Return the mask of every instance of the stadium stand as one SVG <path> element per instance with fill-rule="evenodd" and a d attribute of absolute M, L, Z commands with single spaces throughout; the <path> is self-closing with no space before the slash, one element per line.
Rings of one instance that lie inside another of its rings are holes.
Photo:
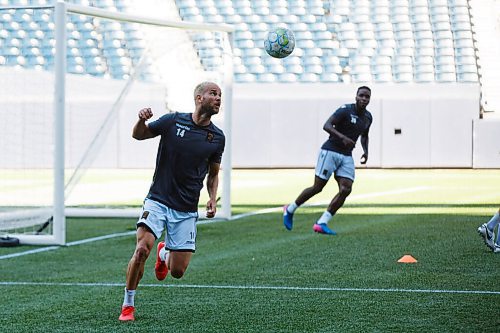
<path fill-rule="evenodd" d="M 119 79 L 125 79 L 129 76 L 131 64 L 137 63 L 144 49 L 140 32 L 131 24 L 110 23 L 96 19 L 92 20 L 88 17 L 83 15 L 78 16 L 74 15 L 67 25 L 67 32 L 69 36 L 67 48 L 68 52 L 67 64 L 69 73 L 82 74 Z M 5 10 L 0 13 L 0 65 L 15 66 L 45 70 L 53 70 L 54 64 L 54 31 L 53 14 L 51 10 Z M 90 5 L 112 11 L 127 11 L 127 1 L 97 0 L 99 1 L 70 1 L 75 4 Z M 46 0 L 25 1 L 5 1 L 0 1 L 0 6 L 26 5 L 41 6 L 48 4 Z M 148 76 L 149 72 L 143 75 Z"/>
<path fill-rule="evenodd" d="M 476 64 L 468 1 L 378 0 L 374 1 L 360 0 L 349 1 L 345 0 L 297 0 L 293 1 L 271 0 L 248 1 L 176 0 L 182 19 L 210 22 L 215 14 L 223 18 L 223 22 L 238 24 L 241 29 L 235 36 L 235 47 L 243 58 L 237 63 L 236 78 L 237 82 L 272 81 L 339 82 L 478 82 L 478 69 Z M 288 25 L 295 33 L 297 42 L 295 52 L 283 61 L 283 66 L 265 62 L 266 57 L 261 51 L 266 30 L 279 23 Z"/>
<path fill-rule="evenodd" d="M 419 82 L 479 82 L 481 74 L 477 58 L 478 54 L 471 22 L 470 5 L 467 0 L 288 0 L 175 0 L 180 17 L 185 21 L 234 24 L 237 28 L 234 38 L 235 82 L 378 82 L 382 83 Z M 125 80 L 129 76 L 131 65 L 136 64 L 144 50 L 140 31 L 130 24 L 109 24 L 83 16 L 76 16 L 68 25 L 68 32 L 71 36 L 68 45 L 68 72 Z M 17 10 L 0 12 L 0 65 L 51 70 L 53 66 L 54 43 L 52 14 L 48 11 Z M 285 24 L 295 32 L 297 42 L 294 52 L 286 59 L 275 61 L 266 55 L 262 46 L 267 30 L 279 24 Z M 216 65 L 221 56 L 212 40 L 193 40 L 193 45 L 197 49 L 201 64 L 207 68 Z M 129 12 L 129 0 L 76 0 L 69 2 L 116 11 Z M 41 5 L 47 4 L 48 0 L 0 0 L 0 6 L 20 4 Z M 142 79 L 149 79 L 146 73 Z"/>

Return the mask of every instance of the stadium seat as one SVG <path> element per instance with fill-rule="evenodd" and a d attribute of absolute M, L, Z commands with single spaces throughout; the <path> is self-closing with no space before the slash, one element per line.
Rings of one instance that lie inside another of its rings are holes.
<path fill-rule="evenodd" d="M 477 66 L 474 64 L 466 64 L 458 63 L 457 66 L 457 73 L 460 74 L 473 73 L 477 73 Z"/>
<path fill-rule="evenodd" d="M 357 74 L 353 74 L 352 76 L 352 80 L 355 82 L 361 83 L 368 82 L 372 81 L 372 77 L 371 73 L 361 73 Z"/>
<path fill-rule="evenodd" d="M 322 74 L 324 70 L 323 71 L 323 66 L 319 64 L 315 64 L 317 65 L 305 65 L 304 67 L 304 71 L 307 73 L 318 74 Z"/>
<path fill-rule="evenodd" d="M 313 38 L 313 34 L 311 31 L 305 30 L 303 31 L 301 30 L 293 32 L 296 39 L 296 41 L 299 41 L 306 40 L 304 41 L 312 40 Z M 301 42 L 298 42 L 299 43 Z"/>
<path fill-rule="evenodd" d="M 271 73 L 262 73 L 257 76 L 257 81 L 261 82 L 265 82 L 272 83 L 277 82 L 277 76 Z"/>
<path fill-rule="evenodd" d="M 340 82 L 339 75 L 338 75 L 334 73 L 322 73 L 320 76 L 320 81 L 323 82 Z"/>
<path fill-rule="evenodd" d="M 393 82 L 393 78 L 391 74 L 389 73 L 383 73 L 381 74 L 374 74 L 374 76 L 373 78 L 375 82 L 384 83 L 386 83 Z"/>
<path fill-rule="evenodd" d="M 392 76 L 392 66 L 389 62 L 389 64 L 372 64 L 371 67 L 372 68 L 371 71 L 373 74 L 379 75 L 383 75 L 387 74 Z"/>
<path fill-rule="evenodd" d="M 303 52 L 304 52 L 305 57 L 319 57 L 323 56 L 323 51 L 321 48 L 317 47 L 314 47 L 310 48 L 305 48 Z M 297 55 L 296 53 L 295 55 Z"/>
<path fill-rule="evenodd" d="M 299 81 L 302 82 L 310 83 L 315 82 L 319 82 L 319 75 L 315 73 L 305 72 L 306 73 L 302 73 L 299 77 Z"/>
<path fill-rule="evenodd" d="M 250 67 L 249 66 L 248 72 L 254 74 L 263 74 L 267 72 L 266 68 L 264 65 L 260 64 L 257 64 Z M 258 75 L 257 77 L 259 77 Z"/>
<path fill-rule="evenodd" d="M 478 77 L 477 73 L 457 73 L 457 81 L 460 82 L 478 82 Z"/>
<path fill-rule="evenodd" d="M 237 82 L 247 83 L 256 81 L 255 75 L 253 74 L 246 73 L 238 74 L 238 73 L 234 75 L 234 79 L 235 78 Z"/>
<path fill-rule="evenodd" d="M 296 75 L 292 73 L 283 73 L 278 76 L 278 81 L 281 82 L 286 83 L 290 83 L 297 82 L 298 80 Z"/>
<path fill-rule="evenodd" d="M 395 74 L 404 73 L 413 73 L 413 64 L 411 63 L 393 62 L 392 66 L 394 75 Z"/>
<path fill-rule="evenodd" d="M 474 41 L 471 39 L 455 39 L 454 42 L 454 46 L 457 48 L 474 48 Z"/>
<path fill-rule="evenodd" d="M 471 47 L 457 47 L 455 50 L 456 55 L 459 56 L 474 56 L 475 58 L 475 49 Z"/>
<path fill-rule="evenodd" d="M 279 64 L 273 64 L 271 65 L 267 65 L 267 71 L 274 74 L 280 74 L 285 73 L 285 68 L 283 65 Z"/>
<path fill-rule="evenodd" d="M 394 47 L 392 46 L 384 46 L 384 44 L 380 43 L 379 42 L 379 47 L 374 51 L 376 51 L 374 55 L 375 56 L 387 56 L 392 57 L 396 52 Z"/>
<path fill-rule="evenodd" d="M 295 74 L 301 74 L 305 72 L 304 67 L 302 65 L 298 64 L 293 64 L 295 65 L 288 65 L 286 68 L 287 72 Z"/>
<path fill-rule="evenodd" d="M 400 83 L 404 83 L 413 82 L 413 74 L 411 73 L 403 72 L 401 73 L 395 73 L 394 76 L 394 81 Z"/>
<path fill-rule="evenodd" d="M 455 73 L 436 73 L 436 81 L 441 82 L 456 82 L 457 79 Z"/>
<path fill-rule="evenodd" d="M 241 64 L 235 64 L 233 70 L 235 74 L 242 74 L 247 73 L 246 66 L 244 66 L 244 65 L 240 63 Z"/>

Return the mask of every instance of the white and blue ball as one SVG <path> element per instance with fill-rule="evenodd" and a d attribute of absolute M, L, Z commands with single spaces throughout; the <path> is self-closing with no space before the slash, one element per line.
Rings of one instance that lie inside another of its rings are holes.
<path fill-rule="evenodd" d="M 267 53 L 271 56 L 275 58 L 284 58 L 288 56 L 293 52 L 295 45 L 295 39 L 294 35 L 292 31 L 286 28 L 280 27 L 269 31 L 267 37 L 264 42 L 264 46 Z"/>

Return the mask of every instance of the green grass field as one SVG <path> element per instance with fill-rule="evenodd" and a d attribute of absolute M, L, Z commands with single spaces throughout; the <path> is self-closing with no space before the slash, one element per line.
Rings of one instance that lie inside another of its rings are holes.
<path fill-rule="evenodd" d="M 159 283 L 154 276 L 154 256 L 148 261 L 144 277 L 136 294 L 136 321 L 124 323 L 117 321 L 122 301 L 126 266 L 135 246 L 134 219 L 67 219 L 67 239 L 70 246 L 9 258 L 1 257 L 42 247 L 0 248 L 0 332 L 340 332 L 498 332 L 500 328 L 500 255 L 489 251 L 476 232 L 477 227 L 488 220 L 500 206 L 500 172 L 496 170 L 390 170 L 362 169 L 358 171 L 353 193 L 329 225 L 339 233 L 334 237 L 315 234 L 311 227 L 337 189 L 333 180 L 311 203 L 316 205 L 301 208 L 296 212 L 293 232 L 286 231 L 282 225 L 280 206 L 293 200 L 313 179 L 313 170 L 235 170 L 233 180 L 234 215 L 272 208 L 276 209 L 230 221 L 202 223 L 198 226 L 197 250 L 186 274 L 181 280 L 168 279 Z M 409 253 L 419 261 L 414 264 L 400 264 L 396 260 Z M 79 244 L 74 242 L 113 234 L 117 237 Z"/>

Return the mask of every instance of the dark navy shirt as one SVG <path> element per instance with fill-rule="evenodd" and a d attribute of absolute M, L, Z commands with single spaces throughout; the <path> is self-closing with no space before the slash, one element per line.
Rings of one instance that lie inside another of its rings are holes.
<path fill-rule="evenodd" d="M 208 172 L 209 163 L 220 163 L 225 144 L 225 137 L 222 131 L 212 123 L 204 127 L 200 127 L 193 122 L 191 113 L 176 113 L 163 114 L 158 120 L 150 122 L 148 126 L 151 132 L 156 135 L 161 135 L 156 162 L 156 167 L 152 183 L 147 197 L 164 204 L 173 209 L 184 212 L 197 212 L 200 192 L 203 187 L 203 182 Z"/>
<path fill-rule="evenodd" d="M 335 111 L 334 115 L 338 121 L 335 127 L 336 130 L 348 137 L 355 142 L 357 141 L 360 135 L 368 135 L 369 129 L 372 122 L 372 114 L 366 109 L 360 116 L 356 111 L 356 104 L 346 104 Z M 340 138 L 336 136 L 330 135 L 329 139 L 322 145 L 322 149 L 333 151 L 344 155 L 351 156 L 353 148 L 346 147 Z"/>

